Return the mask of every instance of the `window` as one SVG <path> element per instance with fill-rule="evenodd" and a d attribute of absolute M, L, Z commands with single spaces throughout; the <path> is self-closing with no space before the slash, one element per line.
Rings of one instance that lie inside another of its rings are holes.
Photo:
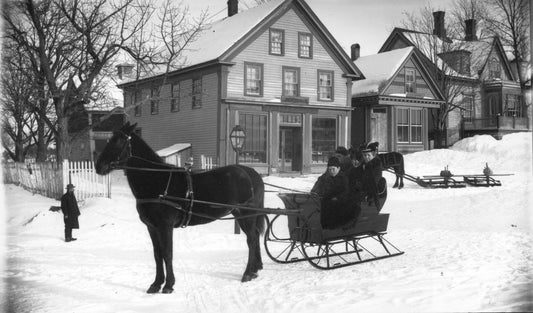
<path fill-rule="evenodd" d="M 298 56 L 301 58 L 312 58 L 312 35 L 308 33 L 299 33 L 298 36 L 299 45 L 298 46 Z"/>
<path fill-rule="evenodd" d="M 269 53 L 275 55 L 284 55 L 284 32 L 283 30 L 275 29 L 270 29 L 270 38 Z"/>
<path fill-rule="evenodd" d="M 318 73 L 318 100 L 323 101 L 333 101 L 333 72 L 331 71 L 323 71 L 319 70 Z"/>
<path fill-rule="evenodd" d="M 497 58 L 491 58 L 489 62 L 489 78 L 492 79 L 500 79 L 501 77 L 501 68 L 500 63 Z"/>
<path fill-rule="evenodd" d="M 158 114 L 159 108 L 159 88 L 155 87 L 154 86 L 151 90 L 150 99 L 151 99 L 150 104 L 151 104 L 150 109 L 151 114 L 154 115 Z"/>
<path fill-rule="evenodd" d="M 283 67 L 283 77 L 282 81 L 283 87 L 282 96 L 298 97 L 300 94 L 299 85 L 299 68 Z"/>
<path fill-rule="evenodd" d="M 410 122 L 411 138 L 411 143 L 422 143 L 422 110 L 418 109 L 411 109 L 411 118 Z"/>
<path fill-rule="evenodd" d="M 253 114 L 246 114 L 239 114 L 239 125 L 244 128 L 246 135 L 246 139 L 242 150 L 239 156 L 239 161 L 243 163 L 267 163 L 267 115 Z"/>
<path fill-rule="evenodd" d="M 397 132 L 398 142 L 409 142 L 409 109 L 399 108 L 397 112 Z"/>
<path fill-rule="evenodd" d="M 505 110 L 503 115 L 505 116 L 514 117 L 522 117 L 521 103 L 521 99 L 522 99 L 521 95 L 506 95 L 506 99 Z"/>
<path fill-rule="evenodd" d="M 176 112 L 180 111 L 180 84 L 178 83 L 173 83 L 175 84 L 171 84 L 171 99 L 170 108 L 171 112 Z"/>
<path fill-rule="evenodd" d="M 256 63 L 245 63 L 245 77 L 244 94 L 248 96 L 263 96 L 263 65 Z"/>
<path fill-rule="evenodd" d="M 192 108 L 201 108 L 202 104 L 202 79 L 200 78 L 196 78 L 198 79 L 193 79 L 192 84 Z"/>
<path fill-rule="evenodd" d="M 422 143 L 423 116 L 421 109 L 407 108 L 397 108 L 397 137 L 398 142 L 407 143 Z"/>
<path fill-rule="evenodd" d="M 469 95 L 467 96 L 463 96 L 462 103 L 462 113 L 463 121 L 466 122 L 472 122 L 473 116 L 474 114 L 473 97 Z"/>
<path fill-rule="evenodd" d="M 325 164 L 327 163 L 329 157 L 335 152 L 336 146 L 336 118 L 322 118 L 314 117 L 312 121 L 312 163 Z"/>
<path fill-rule="evenodd" d="M 415 70 L 413 69 L 406 69 L 405 72 L 405 92 L 408 93 L 415 93 L 416 91 L 416 83 Z"/>
<path fill-rule="evenodd" d="M 139 90 L 138 90 L 134 92 L 134 95 L 132 95 L 133 102 L 134 108 L 134 115 L 137 116 L 141 116 L 142 114 L 142 92 Z"/>

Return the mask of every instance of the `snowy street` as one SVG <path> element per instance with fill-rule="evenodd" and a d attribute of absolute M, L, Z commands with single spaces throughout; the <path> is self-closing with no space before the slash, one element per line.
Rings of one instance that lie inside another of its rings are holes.
<path fill-rule="evenodd" d="M 450 149 L 426 151 L 405 155 L 406 172 L 414 176 L 437 175 L 447 165 L 452 173 L 481 174 L 486 161 L 495 173 L 509 173 L 514 175 L 495 177 L 503 182 L 501 187 L 471 187 L 452 189 L 425 189 L 407 180 L 403 190 L 392 189 L 393 174 L 383 172 L 388 182 L 388 198 L 382 212 L 391 214 L 386 238 L 406 253 L 400 256 L 328 271 L 318 270 L 306 262 L 291 264 L 277 264 L 263 251 L 264 268 L 257 279 L 247 283 L 239 282 L 247 261 L 246 236 L 233 234 L 233 221 L 218 221 L 207 225 L 174 230 L 174 267 L 176 282 L 173 293 L 149 295 L 144 293 L 154 279 L 155 269 L 151 244 L 146 228 L 138 218 L 133 197 L 121 172 L 113 172 L 112 198 L 92 198 L 81 203 L 80 229 L 74 231 L 75 242 L 64 243 L 62 214 L 48 210 L 50 206 L 59 204 L 56 200 L 35 195 L 15 185 L 3 185 L 6 229 L 5 263 L 2 278 L 4 285 L 2 303 L 6 312 L 74 313 L 105 312 L 345 312 L 408 312 L 533 311 L 533 238 L 531 133 L 507 135 L 500 142 L 486 135 L 462 140 Z M 265 182 L 305 191 L 310 190 L 318 175 L 311 175 L 296 178 L 264 177 Z M 274 192 L 267 192 L 265 206 L 273 208 L 284 206 Z"/>

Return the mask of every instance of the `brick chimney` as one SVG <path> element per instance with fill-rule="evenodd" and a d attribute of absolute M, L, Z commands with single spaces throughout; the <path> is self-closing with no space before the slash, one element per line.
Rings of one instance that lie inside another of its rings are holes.
<path fill-rule="evenodd" d="M 228 17 L 230 17 L 238 13 L 238 0 L 229 0 L 227 1 L 228 11 Z"/>
<path fill-rule="evenodd" d="M 444 22 L 445 11 L 435 11 L 437 12 L 433 12 L 434 22 L 434 27 L 433 34 L 438 36 L 439 38 L 444 39 L 446 38 L 446 32 Z"/>
<path fill-rule="evenodd" d="M 357 60 L 360 56 L 360 45 L 356 43 L 351 45 L 351 60 L 353 61 Z"/>
<path fill-rule="evenodd" d="M 476 20 L 474 19 L 467 19 L 469 20 L 465 20 L 465 24 L 466 28 L 465 33 L 465 41 L 475 41 L 478 39 L 476 33 Z"/>

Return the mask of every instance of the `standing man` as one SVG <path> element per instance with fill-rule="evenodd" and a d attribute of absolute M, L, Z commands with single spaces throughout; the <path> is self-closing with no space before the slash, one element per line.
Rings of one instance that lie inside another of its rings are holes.
<path fill-rule="evenodd" d="M 68 242 L 73 241 L 78 239 L 72 237 L 72 229 L 74 228 L 79 229 L 78 217 L 80 213 L 74 193 L 75 186 L 69 183 L 67 186 L 67 192 L 62 196 L 61 201 L 61 209 L 64 215 L 65 231 L 65 241 Z"/>

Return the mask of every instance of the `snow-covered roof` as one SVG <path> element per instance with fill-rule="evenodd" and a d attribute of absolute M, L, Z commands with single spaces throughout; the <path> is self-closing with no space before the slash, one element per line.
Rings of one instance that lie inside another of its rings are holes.
<path fill-rule="evenodd" d="M 407 47 L 405 48 L 397 49 L 381 53 L 358 58 L 354 63 L 363 73 L 367 79 L 356 81 L 354 82 L 352 88 L 352 96 L 375 95 L 379 94 L 398 70 L 399 68 L 411 54 L 414 49 L 413 47 Z"/>
<path fill-rule="evenodd" d="M 191 144 L 189 143 L 178 143 L 165 148 L 161 149 L 156 152 L 159 156 L 164 157 L 174 154 L 187 149 L 191 147 Z"/>
<path fill-rule="evenodd" d="M 185 61 L 185 66 L 199 64 L 217 59 L 236 43 L 274 10 L 284 2 L 284 0 L 272 0 L 266 3 L 238 13 L 230 17 L 226 17 L 207 26 L 197 39 L 188 46 L 187 50 L 183 52 L 182 56 Z"/>

